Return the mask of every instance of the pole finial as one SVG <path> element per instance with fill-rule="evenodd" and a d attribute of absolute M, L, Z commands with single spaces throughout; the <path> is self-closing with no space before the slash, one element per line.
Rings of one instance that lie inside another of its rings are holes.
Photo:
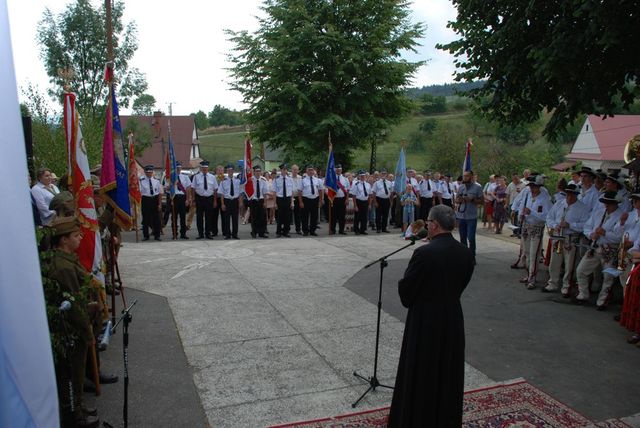
<path fill-rule="evenodd" d="M 58 68 L 57 71 L 58 76 L 63 80 L 63 88 L 65 92 L 71 92 L 71 82 L 75 76 L 75 72 L 72 67 L 66 67 L 62 68 Z"/>

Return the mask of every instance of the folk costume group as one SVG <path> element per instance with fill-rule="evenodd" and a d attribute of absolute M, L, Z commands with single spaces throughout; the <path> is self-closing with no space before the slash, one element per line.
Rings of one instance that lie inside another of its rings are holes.
<path fill-rule="evenodd" d="M 586 304 L 596 292 L 595 307 L 601 311 L 606 309 L 611 297 L 613 284 L 618 280 L 624 289 L 623 311 L 615 318 L 632 332 L 627 342 L 636 344 L 640 342 L 640 276 L 634 267 L 640 262 L 640 193 L 629 193 L 625 186 L 625 178 L 615 174 L 607 174 L 584 167 L 575 173 L 572 180 L 552 196 L 544 186 L 544 178 L 538 174 L 533 174 L 528 177 L 526 185 L 512 202 L 511 208 L 521 227 L 521 244 L 519 257 L 511 267 L 515 269 L 522 268 L 527 272 L 520 281 L 530 290 L 537 289 L 538 271 L 543 245 L 543 235 L 547 230 L 549 240 L 544 260 L 548 265 L 549 277 L 541 292 L 549 293 L 559 291 L 563 298 L 571 299 L 575 304 Z"/>

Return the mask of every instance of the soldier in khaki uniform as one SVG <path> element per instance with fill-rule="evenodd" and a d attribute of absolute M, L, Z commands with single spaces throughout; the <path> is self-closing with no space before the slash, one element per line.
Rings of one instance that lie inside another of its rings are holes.
<path fill-rule="evenodd" d="M 80 265 L 76 251 L 80 244 L 82 237 L 77 219 L 73 216 L 67 217 L 57 217 L 51 224 L 52 234 L 51 243 L 54 249 L 47 276 L 58 283 L 61 293 L 69 293 L 74 299 L 69 310 L 65 312 L 67 335 L 75 337 L 74 346 L 66 348 L 66 360 L 58 362 L 57 372 L 60 385 L 59 389 L 64 409 L 73 409 L 72 417 L 78 427 L 97 427 L 100 420 L 94 417 L 97 413 L 95 409 L 88 409 L 83 402 L 83 390 L 88 350 L 93 343 L 94 338 L 89 313 L 96 314 L 100 312 L 99 303 L 91 301 L 88 305 L 80 290 L 88 284 L 89 276 L 85 269 Z M 73 403 L 71 403 L 66 382 L 70 376 L 73 388 Z"/>

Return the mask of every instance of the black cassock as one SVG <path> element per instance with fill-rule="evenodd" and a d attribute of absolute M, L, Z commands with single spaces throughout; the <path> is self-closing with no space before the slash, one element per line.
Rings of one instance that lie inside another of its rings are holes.
<path fill-rule="evenodd" d="M 473 257 L 469 249 L 455 240 L 450 233 L 435 236 L 430 243 L 415 250 L 404 275 L 398 285 L 401 302 L 408 310 L 388 427 L 461 427 L 464 383 L 464 351 L 465 347 L 464 322 L 460 298 L 473 273 Z"/>

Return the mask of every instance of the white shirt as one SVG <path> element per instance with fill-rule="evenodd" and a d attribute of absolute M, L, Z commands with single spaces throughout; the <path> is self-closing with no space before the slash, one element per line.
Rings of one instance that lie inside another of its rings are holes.
<path fill-rule="evenodd" d="M 192 186 L 196 194 L 200 196 L 207 197 L 212 196 L 218 188 L 218 183 L 216 178 L 213 174 L 209 173 L 206 174 L 207 189 L 205 191 L 204 187 L 205 177 L 204 173 L 200 172 L 194 176 L 192 182 Z"/>
<path fill-rule="evenodd" d="M 565 222 L 569 223 L 569 228 L 565 228 L 561 231 L 563 236 L 569 236 L 569 235 L 583 232 L 584 227 L 590 216 L 590 210 L 580 201 L 576 201 L 569 207 L 565 199 L 554 204 L 547 216 L 547 226 L 553 229 L 558 228 L 563 219 Z"/>
<path fill-rule="evenodd" d="M 365 201 L 368 200 L 371 194 L 371 188 L 370 184 L 365 181 L 354 180 L 350 190 L 350 194 L 356 197 L 357 200 Z"/>
<path fill-rule="evenodd" d="M 343 175 L 337 175 L 338 190 L 335 197 L 339 198 L 346 197 L 345 192 L 346 191 L 347 194 L 349 191 L 350 184 L 347 178 Z M 344 191 L 341 189 L 344 188 Z M 341 184 L 342 186 L 339 185 Z"/>
<path fill-rule="evenodd" d="M 175 194 L 178 195 L 184 195 L 186 191 L 190 188 L 192 183 L 191 182 L 190 178 L 185 174 L 178 174 L 178 179 L 184 190 L 184 191 L 180 189 L 180 187 L 177 182 L 174 184 L 175 188 Z"/>
<path fill-rule="evenodd" d="M 605 214 L 605 205 L 601 203 L 592 213 L 583 230 L 584 235 L 589 239 L 591 239 L 591 234 L 594 233 L 596 228 L 599 227 L 604 215 L 604 222 L 601 227 L 605 230 L 605 235 L 598 238 L 596 242 L 599 245 L 605 245 L 618 244 L 622 237 L 622 229 L 614 230 L 616 223 L 618 223 L 623 211 L 619 206 L 617 210 L 610 214 Z"/>
<path fill-rule="evenodd" d="M 440 193 L 442 198 L 448 200 L 452 199 L 453 187 L 450 182 L 445 181 L 447 180 L 441 180 L 439 184 L 438 192 Z"/>
<path fill-rule="evenodd" d="M 139 177 L 139 183 L 140 191 L 142 196 L 154 197 L 163 194 L 164 190 L 159 180 L 152 176 L 150 179 L 147 175 Z M 153 190 L 153 195 L 151 192 L 151 187 Z"/>
<path fill-rule="evenodd" d="M 436 187 L 436 183 L 430 179 L 423 179 L 414 190 L 418 191 L 421 197 L 425 198 L 429 198 L 433 197 L 433 192 L 437 190 Z"/>
<path fill-rule="evenodd" d="M 301 184 L 301 193 L 302 197 L 310 199 L 317 199 L 324 187 L 322 181 L 318 178 L 314 176 L 307 176 L 302 179 Z"/>
<path fill-rule="evenodd" d="M 273 181 L 273 190 L 277 197 L 290 197 L 294 194 L 295 188 L 294 179 L 288 176 L 284 177 L 282 175 L 278 175 Z M 286 183 L 286 193 L 287 194 L 283 195 L 283 182 Z"/>
<path fill-rule="evenodd" d="M 40 215 L 40 218 L 43 225 L 47 225 L 52 221 L 55 211 L 49 209 L 50 202 L 56 194 L 60 193 L 59 189 L 55 185 L 51 184 L 47 187 L 39 181 L 31 189 L 31 193 L 36 203 L 36 206 Z"/>
<path fill-rule="evenodd" d="M 384 199 L 388 199 L 390 196 L 392 189 L 393 189 L 392 184 L 390 181 L 381 178 L 374 183 L 372 187 L 372 191 L 376 197 Z M 386 185 L 386 190 L 384 189 Z"/>
<path fill-rule="evenodd" d="M 256 199 L 263 200 L 266 193 L 270 192 L 269 186 L 265 179 L 262 177 L 258 179 L 254 176 L 252 179 L 254 191 L 252 196 L 247 199 L 252 200 L 258 200 Z M 258 188 L 261 196 L 258 197 Z"/>
<path fill-rule="evenodd" d="M 547 215 L 552 206 L 551 199 L 548 194 L 541 189 L 540 193 L 535 197 L 530 193 L 525 205 L 523 201 L 522 209 L 529 208 L 531 212 L 525 216 L 525 223 L 533 225 L 542 225 L 545 223 Z"/>
<path fill-rule="evenodd" d="M 622 240 L 622 234 L 627 232 L 629 241 L 636 242 L 640 237 L 640 216 L 637 209 L 635 209 L 628 214 L 628 218 L 625 222 L 624 226 L 621 226 L 619 221 L 614 227 L 614 232 L 620 233 Z"/>
<path fill-rule="evenodd" d="M 220 182 L 218 188 L 224 199 L 237 199 L 244 190 L 239 178 L 229 178 L 227 175 L 224 180 Z M 232 186 L 233 188 L 233 195 L 232 192 Z"/>
<path fill-rule="evenodd" d="M 588 190 L 582 189 L 583 193 L 579 196 L 579 200 L 583 202 L 591 211 L 595 210 L 598 207 L 600 203 L 599 201 L 600 195 L 598 191 L 593 184 Z"/>

